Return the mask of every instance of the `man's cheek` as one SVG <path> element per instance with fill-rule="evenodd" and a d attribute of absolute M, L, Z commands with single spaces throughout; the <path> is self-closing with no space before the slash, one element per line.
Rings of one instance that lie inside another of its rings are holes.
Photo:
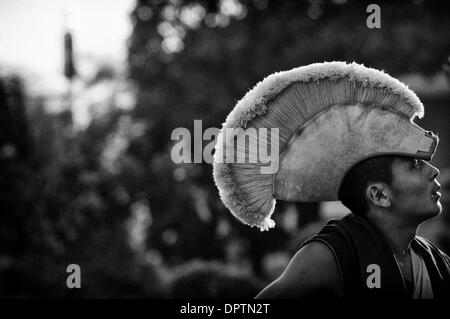
<path fill-rule="evenodd" d="M 405 181 L 402 186 L 398 188 L 400 193 L 407 196 L 419 196 L 424 195 L 427 191 L 427 187 L 423 184 L 425 183 L 420 183 L 417 181 Z"/>

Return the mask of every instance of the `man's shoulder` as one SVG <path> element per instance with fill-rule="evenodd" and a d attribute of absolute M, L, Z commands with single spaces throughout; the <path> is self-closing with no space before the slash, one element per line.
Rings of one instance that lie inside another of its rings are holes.
<path fill-rule="evenodd" d="M 337 297 L 341 296 L 341 287 L 338 264 L 331 249 L 325 243 L 318 241 L 311 241 L 306 244 L 296 253 L 283 273 L 279 278 L 262 292 L 258 297 L 265 298 L 297 298 L 318 296 Z"/>
<path fill-rule="evenodd" d="M 308 249 L 316 249 L 327 255 L 336 257 L 336 254 L 343 257 L 353 248 L 348 246 L 353 242 L 353 237 L 352 233 L 355 228 L 359 227 L 360 223 L 360 218 L 351 213 L 343 217 L 330 219 L 322 226 L 318 232 L 304 241 L 300 247 L 302 248 L 311 243 L 316 243 Z"/>
<path fill-rule="evenodd" d="M 296 253 L 287 269 L 290 270 L 291 275 L 288 279 L 300 276 L 304 284 L 312 290 L 316 289 L 318 291 L 329 291 L 330 294 L 341 295 L 341 281 L 338 262 L 332 249 L 327 243 L 317 240 L 312 240 L 306 244 Z"/>
<path fill-rule="evenodd" d="M 293 267 L 301 266 L 302 267 L 317 264 L 320 272 L 322 270 L 320 266 L 323 265 L 331 264 L 335 261 L 335 257 L 332 248 L 325 242 L 321 240 L 312 239 L 301 247 L 301 248 L 294 256 L 291 262 Z M 314 269 L 311 270 L 314 271 Z"/>

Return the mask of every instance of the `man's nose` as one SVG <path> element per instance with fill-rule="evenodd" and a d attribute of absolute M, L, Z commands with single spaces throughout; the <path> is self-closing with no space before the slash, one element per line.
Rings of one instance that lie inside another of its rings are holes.
<path fill-rule="evenodd" d="M 438 177 L 439 173 L 440 173 L 439 169 L 432 165 L 427 163 L 429 167 L 430 171 L 430 176 L 432 181 L 433 180 Z"/>

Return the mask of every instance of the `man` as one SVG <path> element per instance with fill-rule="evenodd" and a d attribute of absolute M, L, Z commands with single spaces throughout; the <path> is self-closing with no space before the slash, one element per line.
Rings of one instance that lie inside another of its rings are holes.
<path fill-rule="evenodd" d="M 217 142 L 214 158 L 214 178 L 223 202 L 238 220 L 266 231 L 276 225 L 270 217 L 274 211 L 276 199 L 303 202 L 341 200 L 353 213 L 340 220 L 332 220 L 316 235 L 305 242 L 281 276 L 259 294 L 259 298 L 297 298 L 322 296 L 344 298 L 446 298 L 450 291 L 450 259 L 425 239 L 415 236 L 419 224 L 441 212 L 437 180 L 438 170 L 426 162 L 431 160 L 438 143 L 437 136 L 412 122 L 416 116 L 423 117 L 424 107 L 413 91 L 397 80 L 383 72 L 354 63 L 327 62 L 310 65 L 271 75 L 258 84 L 244 96 L 227 118 Z M 240 136 L 251 127 L 255 132 L 249 140 L 258 141 L 258 152 L 261 145 L 269 145 L 279 150 L 278 170 L 265 174 L 262 169 L 268 164 L 263 155 L 257 162 L 247 160 L 255 149 Z M 276 127 L 275 139 L 269 139 L 257 130 Z M 223 134 L 228 127 L 242 129 L 235 137 Z M 223 157 L 231 153 L 246 162 L 233 162 Z"/>
<path fill-rule="evenodd" d="M 353 231 L 353 239 L 368 240 L 357 234 L 359 230 L 366 231 L 366 227 L 373 232 L 376 240 L 381 241 L 380 252 L 387 252 L 382 263 L 385 265 L 378 274 L 382 279 L 378 287 L 368 285 L 367 280 L 371 275 L 363 265 L 362 259 L 371 257 L 362 256 L 357 260 L 348 252 L 352 250 L 344 241 L 350 239 L 339 235 L 341 230 L 331 230 L 326 227 L 342 227 L 330 222 L 319 234 L 307 241 L 294 257 L 282 275 L 258 295 L 259 298 L 290 298 L 313 297 L 319 295 L 340 298 L 344 297 L 383 296 L 393 295 L 397 297 L 412 298 L 443 298 L 448 295 L 450 259 L 422 238 L 415 238 L 418 225 L 441 212 L 439 185 L 435 178 L 439 173 L 438 169 L 423 161 L 412 157 L 390 156 L 382 156 L 366 160 L 351 170 L 344 180 L 340 193 L 340 200 L 356 214 L 350 215 L 339 222 Z M 434 252 L 436 259 L 441 258 L 440 262 L 425 261 L 427 254 L 422 258 L 422 245 Z M 381 294 L 384 285 L 387 280 L 387 291 Z M 360 256 L 370 253 L 361 249 Z M 375 244 L 368 249 L 377 249 Z M 380 254 L 379 250 L 370 252 Z M 431 271 L 438 273 L 430 276 Z M 440 280 L 439 272 L 444 277 Z M 441 283 L 447 286 L 440 288 Z M 397 280 L 397 286 L 392 285 Z"/>

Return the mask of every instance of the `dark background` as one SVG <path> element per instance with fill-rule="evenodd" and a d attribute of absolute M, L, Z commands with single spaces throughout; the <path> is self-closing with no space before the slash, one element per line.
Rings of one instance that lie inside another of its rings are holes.
<path fill-rule="evenodd" d="M 106 66 L 99 66 L 95 77 L 81 80 L 76 72 L 77 61 L 71 50 L 70 34 L 65 37 L 66 55 L 65 74 L 68 82 L 85 81 L 86 91 L 108 81 L 123 81 L 134 87 L 135 105 L 129 109 L 117 107 L 115 100 L 107 101 L 108 112 L 101 112 L 83 129 L 74 129 L 71 105 L 76 96 L 69 93 L 61 102 L 65 107 L 58 113 L 47 112 L 48 98 L 29 95 L 21 74 L 0 73 L 0 296 L 16 298 L 51 297 L 102 298 L 251 297 L 281 272 L 304 238 L 314 233 L 328 216 L 342 215 L 342 207 L 278 202 L 274 215 L 278 227 L 265 233 L 238 223 L 222 204 L 212 178 L 212 167 L 208 164 L 175 164 L 170 158 L 172 130 L 180 126 L 193 130 L 194 119 L 202 120 L 203 130 L 209 127 L 219 128 L 237 101 L 252 87 L 270 73 L 316 62 L 338 60 L 353 61 L 383 70 L 407 83 L 420 97 L 426 108 L 425 118 L 417 123 L 439 134 L 441 141 L 433 163 L 441 169 L 444 212 L 440 217 L 426 224 L 421 231 L 446 252 L 450 252 L 448 205 L 445 198 L 450 182 L 450 67 L 447 60 L 450 55 L 450 3 L 433 1 L 377 1 L 381 8 L 381 29 L 369 29 L 366 25 L 368 1 L 324 0 L 293 1 L 281 0 L 234 0 L 234 6 L 227 6 L 228 1 L 187 1 L 139 0 L 129 18 L 134 28 L 128 42 L 128 64 L 125 76 Z M 66 284 L 66 267 L 70 264 L 81 265 L 81 289 L 67 289 Z M 189 19 L 189 12 L 195 12 L 196 19 Z"/>

